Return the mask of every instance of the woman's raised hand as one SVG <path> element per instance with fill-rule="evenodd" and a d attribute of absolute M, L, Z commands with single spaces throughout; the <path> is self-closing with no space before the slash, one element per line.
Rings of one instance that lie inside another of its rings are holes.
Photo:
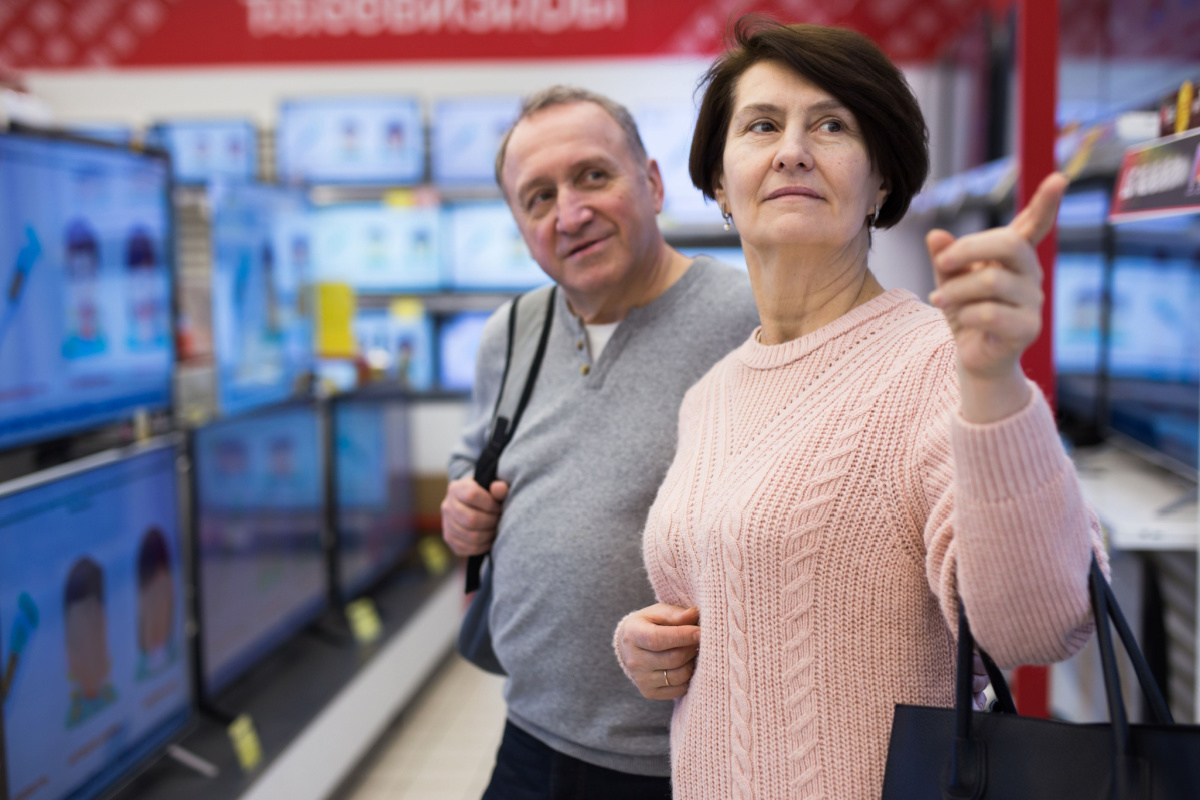
<path fill-rule="evenodd" d="M 1042 273 L 1034 247 L 1052 230 L 1068 180 L 1055 172 L 1042 181 L 1031 201 L 1009 225 L 957 238 L 945 230 L 932 230 L 925 239 L 932 259 L 937 289 L 929 297 L 931 303 L 944 311 L 956 341 L 964 417 L 973 422 L 990 422 L 1016 412 L 1028 399 L 1028 391 L 1019 364 L 1020 357 L 1041 332 L 1043 302 Z"/>
<path fill-rule="evenodd" d="M 663 700 L 677 698 L 686 693 L 693 673 L 700 640 L 699 611 L 695 607 L 687 609 L 663 603 L 659 603 L 628 615 L 619 625 L 615 637 L 619 659 L 627 675 L 646 698 Z"/>

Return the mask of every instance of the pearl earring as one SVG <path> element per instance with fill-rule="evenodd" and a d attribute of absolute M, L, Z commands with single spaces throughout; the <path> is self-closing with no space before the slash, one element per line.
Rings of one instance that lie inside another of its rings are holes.
<path fill-rule="evenodd" d="M 872 214 L 868 216 L 867 220 L 869 229 L 873 231 L 877 230 L 876 223 L 879 211 L 879 205 L 877 203 Z"/>
<path fill-rule="evenodd" d="M 728 211 L 726 207 L 722 205 L 721 211 L 724 222 L 723 227 L 724 231 L 730 231 L 731 229 L 732 215 Z"/>

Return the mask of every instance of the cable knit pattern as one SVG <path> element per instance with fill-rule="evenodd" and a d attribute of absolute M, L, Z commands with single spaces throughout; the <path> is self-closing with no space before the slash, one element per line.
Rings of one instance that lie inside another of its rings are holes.
<path fill-rule="evenodd" d="M 1036 392 L 1029 406 L 999 423 L 973 426 L 959 419 L 953 341 L 943 316 L 903 290 L 892 290 L 806 337 L 771 348 L 751 339 L 719 363 L 687 394 L 680 413 L 678 453 L 650 512 L 643 545 L 648 571 L 660 601 L 701 609 L 702 645 L 689 690 L 676 704 L 671 737 L 675 798 L 875 800 L 879 795 L 894 703 L 950 706 L 953 702 L 955 613 L 961 595 L 979 640 L 1002 664 L 1041 663 L 1066 657 L 1082 646 L 1090 630 L 1086 588 L 1088 558 L 1100 542 L 1098 525 L 1082 500 L 1044 399 Z"/>

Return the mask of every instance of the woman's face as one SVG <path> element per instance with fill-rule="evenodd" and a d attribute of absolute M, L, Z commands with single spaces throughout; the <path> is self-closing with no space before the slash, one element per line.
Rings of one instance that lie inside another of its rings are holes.
<path fill-rule="evenodd" d="M 859 237 L 866 237 L 866 218 L 886 197 L 882 178 L 871 164 L 863 135 L 853 114 L 836 99 L 784 65 L 762 61 L 747 70 L 737 83 L 716 196 L 722 207 L 728 207 L 743 241 L 752 250 L 800 244 L 836 252 L 851 245 Z"/>

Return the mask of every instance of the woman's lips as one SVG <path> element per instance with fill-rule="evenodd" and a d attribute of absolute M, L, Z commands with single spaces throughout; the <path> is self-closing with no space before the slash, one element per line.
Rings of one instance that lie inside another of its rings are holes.
<path fill-rule="evenodd" d="M 814 199 L 822 199 L 820 194 L 813 190 L 806 187 L 785 187 L 772 191 L 766 198 L 768 200 L 791 196 L 806 197 Z"/>

